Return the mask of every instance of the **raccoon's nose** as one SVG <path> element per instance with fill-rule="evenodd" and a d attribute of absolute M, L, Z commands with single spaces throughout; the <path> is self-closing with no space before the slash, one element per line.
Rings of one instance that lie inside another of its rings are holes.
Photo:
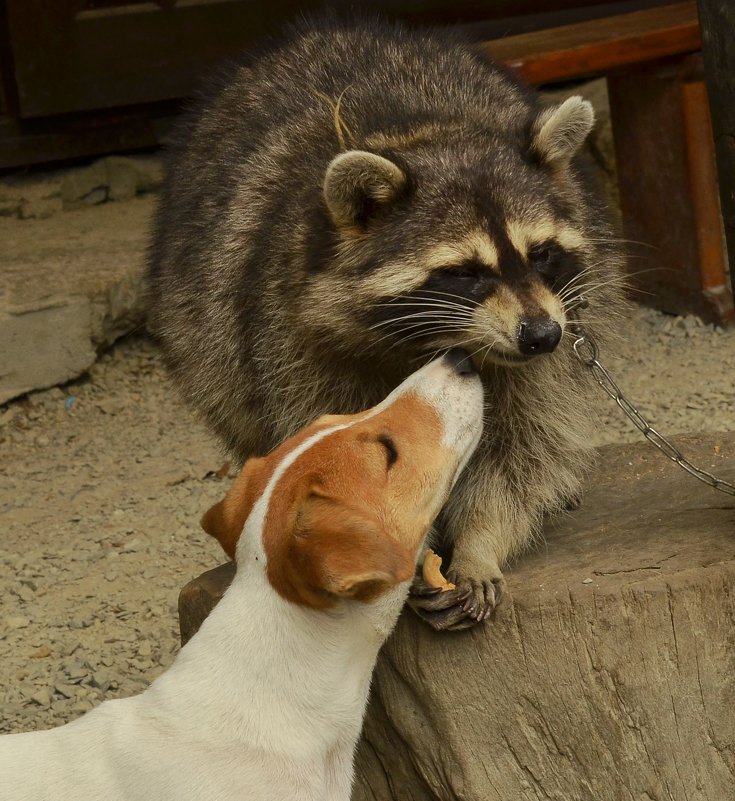
<path fill-rule="evenodd" d="M 530 356 L 553 352 L 562 337 L 562 329 L 558 323 L 547 318 L 537 318 L 520 322 L 517 341 L 519 349 L 522 354 Z"/>
<path fill-rule="evenodd" d="M 446 353 L 444 358 L 452 367 L 458 375 L 463 376 L 473 375 L 477 372 L 468 352 L 462 348 L 454 347 Z"/>

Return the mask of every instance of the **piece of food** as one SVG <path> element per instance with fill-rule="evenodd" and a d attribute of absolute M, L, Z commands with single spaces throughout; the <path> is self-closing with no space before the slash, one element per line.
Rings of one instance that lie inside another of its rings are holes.
<path fill-rule="evenodd" d="M 423 578 L 428 586 L 439 589 L 443 592 L 455 589 L 455 584 L 448 582 L 442 574 L 440 569 L 442 561 L 441 557 L 428 548 L 424 556 L 423 567 Z"/>

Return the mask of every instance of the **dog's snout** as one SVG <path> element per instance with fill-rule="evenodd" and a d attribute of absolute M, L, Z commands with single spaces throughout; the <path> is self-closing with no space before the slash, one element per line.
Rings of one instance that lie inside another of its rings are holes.
<path fill-rule="evenodd" d="M 561 339 L 562 333 L 561 326 L 556 322 L 547 318 L 536 318 L 522 321 L 519 327 L 517 340 L 519 349 L 522 354 L 529 356 L 553 352 Z"/>
<path fill-rule="evenodd" d="M 468 352 L 462 348 L 454 347 L 445 354 L 444 358 L 451 366 L 456 373 L 461 376 L 466 376 L 475 375 L 477 371 Z"/>

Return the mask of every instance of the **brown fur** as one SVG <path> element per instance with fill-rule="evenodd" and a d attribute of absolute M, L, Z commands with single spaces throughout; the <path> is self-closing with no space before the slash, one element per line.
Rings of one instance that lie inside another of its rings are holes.
<path fill-rule="evenodd" d="M 340 596 L 368 602 L 398 583 L 413 577 L 416 548 L 432 523 L 431 508 L 423 505 L 427 487 L 435 486 L 446 452 L 437 442 L 442 427 L 436 412 L 414 393 L 407 393 L 376 417 L 363 418 L 368 414 L 324 416 L 285 442 L 267 456 L 248 460 L 223 500 L 214 505 L 202 518 L 202 527 L 220 542 L 227 555 L 234 559 L 238 540 L 253 506 L 262 495 L 276 468 L 290 451 L 323 428 L 354 421 L 354 426 L 334 433 L 309 448 L 282 476 L 270 501 L 262 535 L 271 585 L 288 601 L 316 608 L 328 607 Z M 378 438 L 388 432 L 400 453 L 390 472 L 386 468 L 386 453 Z"/>

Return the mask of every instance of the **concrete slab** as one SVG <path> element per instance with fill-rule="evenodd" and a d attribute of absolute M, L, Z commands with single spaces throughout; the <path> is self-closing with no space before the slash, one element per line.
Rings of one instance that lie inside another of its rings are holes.
<path fill-rule="evenodd" d="M 113 203 L 35 218 L 0 217 L 0 404 L 31 390 L 48 387 L 67 381 L 83 373 L 94 361 L 98 351 L 143 324 L 145 315 L 142 278 L 150 220 L 155 200 L 149 194 L 121 203 Z"/>

